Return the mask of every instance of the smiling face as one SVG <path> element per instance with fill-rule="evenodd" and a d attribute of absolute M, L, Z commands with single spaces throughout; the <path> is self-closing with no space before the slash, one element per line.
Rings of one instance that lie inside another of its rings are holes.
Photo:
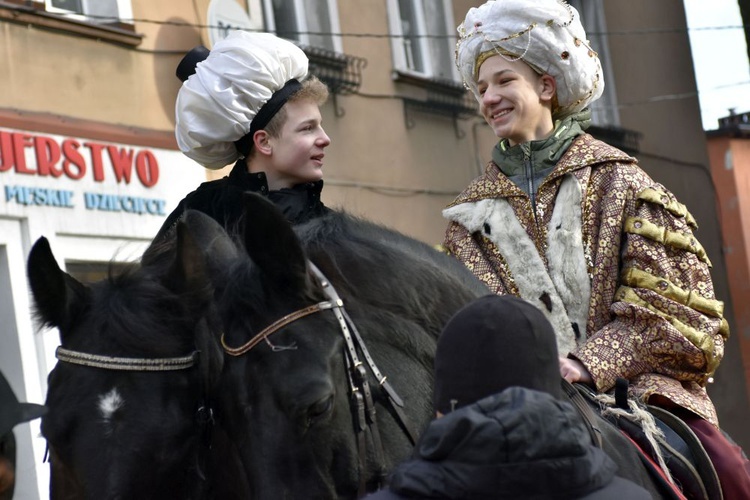
<path fill-rule="evenodd" d="M 477 86 L 480 97 L 480 111 L 497 136 L 502 139 L 508 139 L 511 145 L 546 138 L 554 130 L 551 110 L 555 89 L 555 79 L 548 75 L 538 75 L 522 60 L 510 61 L 497 54 L 485 60 L 478 71 Z"/>
<path fill-rule="evenodd" d="M 262 168 L 266 173 L 269 188 L 273 190 L 292 187 L 299 184 L 317 181 L 323 178 L 322 170 L 324 157 L 324 149 L 332 142 L 323 129 L 321 114 L 318 106 L 313 100 L 302 99 L 288 102 L 284 105 L 286 118 L 278 136 L 267 135 L 265 144 L 268 154 L 265 159 L 267 164 Z"/>

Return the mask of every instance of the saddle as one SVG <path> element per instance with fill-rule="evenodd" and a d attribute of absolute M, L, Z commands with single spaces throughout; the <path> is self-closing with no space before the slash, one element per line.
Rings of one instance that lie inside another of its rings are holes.
<path fill-rule="evenodd" d="M 709 457 L 696 435 L 680 418 L 660 407 L 638 403 L 637 407 L 644 411 L 660 432 L 649 432 L 638 419 L 628 418 L 633 412 L 627 400 L 627 381 L 619 379 L 615 389 L 614 404 L 611 405 L 587 386 L 580 384 L 573 384 L 563 381 L 564 390 L 585 421 L 592 437 L 593 444 L 602 448 L 601 433 L 598 427 L 603 420 L 617 428 L 632 441 L 646 467 L 658 483 L 675 498 L 686 498 L 690 500 L 721 500 L 723 497 L 718 477 Z M 668 475 L 662 469 L 665 464 Z"/>

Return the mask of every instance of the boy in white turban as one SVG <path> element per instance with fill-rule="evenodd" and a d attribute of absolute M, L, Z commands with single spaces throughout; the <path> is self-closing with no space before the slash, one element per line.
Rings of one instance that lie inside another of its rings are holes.
<path fill-rule="evenodd" d="M 208 169 L 218 169 L 236 161 L 229 176 L 205 183 L 187 195 L 167 218 L 158 234 L 163 234 L 173 226 L 185 209 L 199 210 L 209 215 L 230 231 L 236 230 L 243 217 L 242 193 L 250 191 L 267 196 L 282 210 L 291 223 L 300 223 L 328 211 L 320 199 L 324 150 L 331 142 L 323 128 L 319 108 L 329 96 L 326 86 L 315 77 L 308 77 L 308 61 L 303 51 L 292 43 L 270 34 L 236 31 L 217 43 L 210 52 L 203 47 L 188 54 L 178 67 L 177 76 L 184 82 L 178 94 L 176 105 L 176 140 L 183 153 Z"/>
<path fill-rule="evenodd" d="M 483 175 L 473 181 L 443 213 L 450 221 L 443 246 L 462 261 L 497 294 L 513 294 L 528 300 L 546 315 L 556 331 L 562 376 L 571 382 L 584 382 L 603 392 L 611 390 L 617 378 L 627 379 L 635 396 L 678 413 L 697 433 L 715 464 L 726 498 L 750 498 L 750 467 L 738 447 L 730 444 L 719 430 L 716 412 L 705 387 L 722 358 L 728 331 L 721 302 L 715 298 L 706 253 L 693 235 L 696 223 L 684 205 L 637 166 L 637 160 L 585 133 L 590 117 L 587 106 L 601 95 L 604 83 L 599 57 L 589 45 L 577 11 L 562 0 L 496 0 L 471 9 L 459 29 L 456 61 L 465 84 L 476 95 L 481 113 L 500 140 Z"/>

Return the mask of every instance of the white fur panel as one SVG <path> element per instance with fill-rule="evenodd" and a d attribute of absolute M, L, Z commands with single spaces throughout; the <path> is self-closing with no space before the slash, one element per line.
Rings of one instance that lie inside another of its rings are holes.
<path fill-rule="evenodd" d="M 442 213 L 444 218 L 459 223 L 471 232 L 483 231 L 483 226 L 493 209 L 493 200 L 489 199 L 484 199 L 477 202 L 465 203 L 444 209 Z"/>
<path fill-rule="evenodd" d="M 518 220 L 506 199 L 486 199 L 478 202 L 460 204 L 443 211 L 443 215 L 450 220 L 460 223 L 471 232 L 481 232 L 496 245 L 506 261 L 512 276 L 518 288 L 520 296 L 533 304 L 544 313 L 553 326 L 557 336 L 559 355 L 564 356 L 575 348 L 575 336 L 561 299 L 556 290 L 554 285 L 534 244 Z M 552 307 L 550 312 L 540 298 L 545 294 L 549 297 Z M 489 233 L 485 230 L 485 226 L 489 228 Z"/>
<path fill-rule="evenodd" d="M 580 335 L 577 343 L 582 344 L 586 339 L 586 325 L 588 320 L 591 289 L 583 244 L 581 206 L 582 196 L 580 184 L 574 175 L 567 174 L 559 189 L 548 231 L 547 257 L 550 276 L 566 308 L 570 321 L 578 325 Z"/>

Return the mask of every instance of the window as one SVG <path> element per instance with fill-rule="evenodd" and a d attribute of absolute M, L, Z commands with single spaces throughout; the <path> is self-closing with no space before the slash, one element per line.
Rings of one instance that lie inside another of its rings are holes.
<path fill-rule="evenodd" d="M 388 12 L 394 62 L 395 69 L 400 72 L 416 74 L 423 77 L 450 80 L 459 80 L 454 64 L 454 50 L 456 42 L 456 27 L 453 21 L 451 0 L 388 0 Z"/>
<path fill-rule="evenodd" d="M 48 7 L 53 8 L 50 10 L 61 10 L 68 11 L 76 13 L 83 13 L 81 0 L 48 0 Z"/>
<path fill-rule="evenodd" d="M 590 108 L 592 112 L 592 124 L 599 126 L 619 126 L 620 122 L 615 83 L 609 52 L 606 22 L 604 18 L 604 9 L 601 0 L 570 0 L 569 3 L 579 12 L 582 23 L 591 43 L 591 47 L 598 53 L 603 69 L 605 86 L 602 96 L 591 104 Z"/>
<path fill-rule="evenodd" d="M 297 41 L 304 45 L 325 49 L 334 52 L 342 52 L 338 12 L 336 0 L 264 0 L 264 11 L 267 28 L 283 38 Z"/>
<path fill-rule="evenodd" d="M 106 23 L 119 22 L 121 18 L 128 20 L 132 18 L 132 9 L 130 0 L 46 0 L 46 10 L 50 12 L 74 14 L 84 20 L 94 23 Z"/>
<path fill-rule="evenodd" d="M 0 1 L 0 16 L 7 21 L 65 34 L 70 36 L 86 38 L 127 47 L 136 47 L 142 43 L 143 35 L 136 33 L 132 11 L 131 0 L 41 0 L 37 1 L 21 0 Z"/>

